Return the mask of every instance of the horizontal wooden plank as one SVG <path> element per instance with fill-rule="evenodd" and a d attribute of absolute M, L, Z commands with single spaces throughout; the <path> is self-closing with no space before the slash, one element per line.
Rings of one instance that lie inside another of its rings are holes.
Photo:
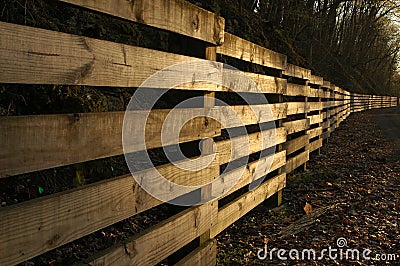
<path fill-rule="evenodd" d="M 283 71 L 283 74 L 287 76 L 294 77 L 306 80 L 309 80 L 311 77 L 311 70 L 303 68 L 300 67 L 292 64 L 287 64 L 287 68 Z"/>
<path fill-rule="evenodd" d="M 317 140 L 316 140 L 308 144 L 306 149 L 311 153 L 312 152 L 322 147 L 322 142 L 323 142 L 322 138 Z"/>
<path fill-rule="evenodd" d="M 283 123 L 283 126 L 287 129 L 287 133 L 288 135 L 291 134 L 308 129 L 309 127 L 309 120 L 307 119 L 301 119 L 303 120 L 299 120 L 287 122 Z"/>
<path fill-rule="evenodd" d="M 0 63 L 0 82 L 4 83 L 53 84 L 83 85 L 100 86 L 125 87 L 139 87 L 147 79 L 158 71 L 177 63 L 198 60 L 196 58 L 172 54 L 153 50 L 79 36 L 24 26 L 2 22 L 0 22 L 0 52 L 2 56 Z M 189 71 L 186 67 L 182 72 Z M 165 86 L 161 82 L 159 86 Z M 209 66 L 213 67 L 211 61 Z"/>
<path fill-rule="evenodd" d="M 224 173 L 217 181 L 213 183 L 212 190 L 212 195 L 218 196 L 224 193 L 223 197 L 225 197 L 249 184 L 253 181 L 265 177 L 269 173 L 278 169 L 285 165 L 286 161 L 286 151 L 284 150 L 282 151 L 270 156 L 264 157 L 227 173 Z"/>
<path fill-rule="evenodd" d="M 282 70 L 286 69 L 287 61 L 286 55 L 281 54 L 265 48 L 261 46 L 257 45 L 246 40 L 236 36 L 229 33 L 225 33 L 224 39 L 224 43 L 220 46 L 217 47 L 217 53 L 242 60 L 261 65 L 268 67 Z"/>
<path fill-rule="evenodd" d="M 323 109 L 323 107 L 322 102 L 310 102 L 308 103 L 309 105 L 309 109 L 310 113 L 312 111 L 318 111 Z"/>
<path fill-rule="evenodd" d="M 207 91 L 238 92 L 259 93 L 282 94 L 286 91 L 286 79 L 264 75 L 247 72 L 243 72 L 239 70 L 223 67 L 222 63 L 218 63 L 213 68 L 210 64 L 210 71 L 214 71 L 209 76 L 201 75 L 192 75 L 188 82 L 174 86 L 173 88 L 183 90 L 200 90 Z M 176 75 L 180 75 L 179 71 L 181 71 L 178 67 Z M 203 80 L 209 78 L 209 82 Z M 183 69 L 182 72 L 187 70 Z"/>
<path fill-rule="evenodd" d="M 334 106 L 334 101 L 324 101 L 326 102 L 322 102 L 322 106 L 324 110 L 325 109 L 330 108 Z"/>
<path fill-rule="evenodd" d="M 229 162 L 251 154 L 256 152 L 261 151 L 274 146 L 282 143 L 286 141 L 286 129 L 283 127 L 275 129 L 267 130 L 262 132 L 258 132 L 251 134 L 230 139 L 223 140 L 216 143 L 218 156 L 219 156 L 219 164 L 225 164 Z"/>
<path fill-rule="evenodd" d="M 310 88 L 310 90 L 308 96 L 308 97 L 315 98 L 325 98 L 329 97 L 328 92 L 326 90 L 320 89 Z"/>
<path fill-rule="evenodd" d="M 325 129 L 329 128 L 330 124 L 330 120 L 326 120 L 328 121 L 325 121 L 321 124 L 323 129 Z"/>
<path fill-rule="evenodd" d="M 254 124 L 270 122 L 275 120 L 282 119 L 286 117 L 287 107 L 285 103 L 276 103 L 278 104 L 258 105 L 252 105 L 222 106 L 216 107 L 211 109 L 210 113 L 210 117 L 214 118 L 218 121 L 226 128 L 230 128 Z"/>
<path fill-rule="evenodd" d="M 146 118 L 147 111 L 130 111 L 124 125 L 126 129 L 125 134 L 133 137 L 126 141 L 123 151 L 122 136 L 125 112 L 90 113 L 76 114 L 0 117 L 0 162 L 3 166 L 0 170 L 0 177 L 4 177 L 54 167 L 118 155 L 125 153 L 149 149 L 174 144 L 175 140 L 171 135 L 164 136 L 161 143 L 161 132 L 174 132 L 173 126 L 182 124 L 192 117 L 201 116 L 190 120 L 185 124 L 179 134 L 179 141 L 184 142 L 219 135 L 221 125 L 214 120 L 205 118 L 206 114 L 204 108 L 194 108 L 190 109 L 174 109 L 167 118 L 172 120 L 168 123 L 163 123 L 171 110 L 152 110 Z M 143 129 L 136 124 L 146 125 L 146 143 L 144 143 Z"/>
<path fill-rule="evenodd" d="M 253 80 L 257 85 L 260 91 L 260 92 L 265 93 L 278 94 L 282 94 L 286 93 L 287 89 L 287 83 L 286 79 L 258 74 L 248 72 L 244 73 Z"/>
<path fill-rule="evenodd" d="M 323 116 L 322 114 L 318 114 L 316 115 L 309 116 L 307 117 L 310 121 L 310 125 L 321 123 L 323 122 Z"/>
<path fill-rule="evenodd" d="M 285 168 L 285 172 L 288 173 L 292 172 L 294 170 L 300 166 L 306 163 L 309 159 L 309 151 L 307 150 L 294 157 L 287 160 Z"/>
<path fill-rule="evenodd" d="M 287 150 L 286 151 L 286 154 L 289 155 L 298 150 L 308 145 L 309 137 L 308 135 L 305 135 L 289 141 L 288 141 L 283 144 L 283 149 Z"/>
<path fill-rule="evenodd" d="M 307 96 L 310 94 L 310 90 L 311 90 L 309 86 L 296 84 L 290 83 L 288 83 L 287 86 L 287 90 L 285 94 L 283 95 L 292 96 Z"/>
<path fill-rule="evenodd" d="M 236 221 L 265 200 L 284 188 L 286 185 L 286 174 L 281 174 L 263 183 L 257 188 L 253 190 L 248 192 L 239 198 L 221 208 L 218 212 L 218 217 L 217 222 L 211 229 L 210 234 L 212 238 L 217 235 L 230 225 Z"/>
<path fill-rule="evenodd" d="M 215 239 L 210 239 L 212 240 L 207 241 L 190 253 L 184 258 L 176 264 L 174 265 L 177 266 L 192 266 L 196 265 L 207 266 L 212 266 L 216 265 L 217 261 L 216 262 L 217 248 L 217 243 Z"/>
<path fill-rule="evenodd" d="M 224 19 L 212 13 L 198 7 L 186 1 L 174 0 L 143 0 L 137 1 L 115 0 L 61 0 L 61 1 L 76 5 L 139 23 L 170 31 L 198 39 L 207 42 L 215 44 L 219 44 L 223 43 L 224 23 Z"/>
<path fill-rule="evenodd" d="M 326 88 L 330 89 L 331 85 L 331 83 L 329 81 L 325 80 L 324 79 L 322 87 L 325 88 Z"/>
<path fill-rule="evenodd" d="M 131 174 L 96 183 L 76 189 L 40 198 L 0 209 L 0 245 L 10 247 L 6 249 L 0 249 L 0 265 L 11 265 L 19 263 L 93 232 L 163 203 L 159 200 L 151 196 L 135 182 Z M 183 184 L 185 180 L 208 179 L 212 176 L 217 177 L 219 173 L 218 165 L 198 171 L 186 171 L 178 168 L 172 164 L 157 167 L 157 171 L 166 178 Z M 145 179 L 153 177 L 153 171 L 148 171 L 137 172 L 137 175 Z M 207 162 L 209 158 L 205 157 L 201 161 Z"/>
<path fill-rule="evenodd" d="M 287 105 L 287 115 L 293 115 L 297 114 L 306 113 L 309 111 L 309 103 L 303 102 L 288 102 Z"/>
<path fill-rule="evenodd" d="M 118 246 L 113 249 L 110 249 L 109 253 L 99 256 L 88 264 L 96 266 L 105 265 L 154 265 L 158 263 L 210 229 L 216 222 L 218 208 L 216 202 L 190 208 L 182 212 L 147 229 L 129 240 L 123 245 Z"/>
<path fill-rule="evenodd" d="M 309 139 L 311 139 L 321 135 L 323 131 L 323 130 L 322 126 L 318 127 L 313 129 L 307 130 L 307 134 L 309 137 Z"/>
<path fill-rule="evenodd" d="M 308 81 L 312 84 L 314 84 L 320 86 L 324 85 L 324 81 L 323 77 L 312 75 L 311 74 L 310 81 Z"/>

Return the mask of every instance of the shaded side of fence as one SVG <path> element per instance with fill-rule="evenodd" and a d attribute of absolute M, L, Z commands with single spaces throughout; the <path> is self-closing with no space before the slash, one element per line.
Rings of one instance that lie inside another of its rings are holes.
<path fill-rule="evenodd" d="M 224 181 L 241 174 L 239 181 L 223 198 L 184 210 L 135 235 L 122 243 L 97 253 L 87 262 L 91 265 L 154 265 L 166 259 L 181 265 L 215 265 L 217 250 L 215 236 L 265 200 L 274 196 L 279 204 L 286 181 L 286 174 L 305 166 L 312 153 L 317 153 L 327 138 L 351 113 L 370 109 L 397 106 L 398 98 L 387 96 L 363 95 L 351 93 L 315 75 L 309 70 L 288 63 L 285 56 L 224 32 L 224 19 L 184 1 L 152 0 L 134 1 L 116 0 L 104 1 L 64 0 L 64 2 L 91 10 L 182 35 L 186 38 L 200 40 L 204 48 L 204 58 L 198 58 L 31 27 L 0 22 L 0 82 L 12 84 L 62 84 L 77 85 L 123 87 L 137 87 L 159 70 L 177 63 L 199 60 L 246 62 L 263 70 L 244 73 L 255 82 L 270 102 L 268 106 L 239 104 L 233 106 L 247 126 L 275 123 L 276 129 L 265 129 L 263 134 L 276 134 L 275 154 L 268 157 L 259 157 L 225 174 Z M 125 175 L 6 207 L 0 209 L 0 265 L 17 264 L 162 204 L 139 186 L 129 173 Z M 124 154 L 121 137 L 124 113 L 115 112 L 0 117 L 0 178 L 11 178 L 18 175 Z M 231 150 L 232 143 L 241 141 L 242 136 L 218 139 L 224 129 L 219 123 L 211 123 L 203 116 L 187 123 L 179 136 L 179 144 L 209 138 L 216 139 L 217 156 L 208 168 L 194 172 L 182 170 L 170 162 L 156 167 L 165 177 L 177 183 L 191 185 L 209 183 L 221 174 L 221 166 L 231 161 L 260 152 L 271 147 L 261 145 L 260 135 L 262 126 L 248 135 L 251 145 L 249 151 Z M 200 108 L 187 108 L 174 113 L 172 119 L 178 119 L 186 112 L 212 113 L 223 118 L 223 107 L 216 105 L 213 99 L 232 93 L 224 87 L 206 85 L 195 81 L 191 84 L 175 88 L 183 94 L 194 90 L 204 92 L 204 105 Z M 160 135 L 162 123 L 168 114 L 168 109 L 152 109 L 146 128 L 154 137 Z M 146 140 L 148 150 L 163 146 L 159 136 Z M 265 177 L 265 181 L 253 191 L 243 190 L 253 180 Z M 212 155 L 211 143 L 204 141 L 203 151 Z M 264 114 L 262 110 L 268 107 L 273 111 L 273 117 Z M 212 187 L 204 187 L 201 195 L 212 192 Z M 255 174 L 257 164 L 266 167 Z M 256 93 L 245 88 L 241 88 L 242 93 Z M 139 173 L 144 179 L 149 173 L 144 170 Z M 188 254 L 175 253 L 183 248 Z M 241 126 L 231 123 L 230 128 Z M 268 163 L 272 158 L 272 167 Z"/>

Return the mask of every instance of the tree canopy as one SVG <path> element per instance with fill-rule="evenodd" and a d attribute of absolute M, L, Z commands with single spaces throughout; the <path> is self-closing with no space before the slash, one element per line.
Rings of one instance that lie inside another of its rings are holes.
<path fill-rule="evenodd" d="M 225 17 L 227 31 L 279 52 L 286 54 L 290 62 L 313 70 L 317 75 L 321 75 L 338 85 L 353 92 L 366 93 L 400 95 L 399 53 L 400 49 L 400 2 L 391 0 L 249 0 L 197 0 L 192 2 Z"/>

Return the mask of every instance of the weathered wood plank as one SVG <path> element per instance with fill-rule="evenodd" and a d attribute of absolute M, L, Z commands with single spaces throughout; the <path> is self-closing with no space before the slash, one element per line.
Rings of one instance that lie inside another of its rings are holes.
<path fill-rule="evenodd" d="M 317 123 L 321 123 L 323 121 L 323 117 L 322 114 L 319 114 L 315 115 L 306 117 L 310 120 L 310 125 L 317 124 Z"/>
<path fill-rule="evenodd" d="M 249 77 L 255 82 L 262 93 L 281 94 L 282 94 L 286 93 L 287 89 L 287 83 L 286 79 L 258 74 L 248 72 L 244 73 Z"/>
<path fill-rule="evenodd" d="M 267 181 L 254 190 L 248 192 L 239 198 L 221 208 L 218 212 L 218 217 L 217 222 L 211 229 L 211 237 L 215 237 L 217 235 L 230 225 L 236 221 L 265 200 L 279 191 L 283 189 L 286 185 L 286 174 L 281 174 Z"/>
<path fill-rule="evenodd" d="M 303 135 L 305 136 L 302 136 L 292 140 L 286 142 L 282 145 L 284 150 L 286 150 L 286 154 L 289 155 L 298 150 L 304 147 L 308 144 L 309 138 L 309 136 L 307 135 Z"/>
<path fill-rule="evenodd" d="M 0 52 L 2 56 L 0 63 L 0 82 L 4 83 L 53 84 L 85 85 L 98 86 L 127 87 L 139 87 L 146 79 L 160 70 L 177 63 L 199 60 L 195 58 L 167 53 L 144 48 L 131 46 L 79 36 L 35 28 L 2 22 L 0 22 Z"/>
<path fill-rule="evenodd" d="M 312 84 L 314 84 L 320 86 L 324 85 L 324 81 L 323 77 L 312 75 L 311 74 L 310 81 L 308 81 Z"/>
<path fill-rule="evenodd" d="M 316 140 L 308 144 L 306 149 L 311 153 L 312 152 L 322 147 L 323 142 L 322 138 L 317 140 Z"/>
<path fill-rule="evenodd" d="M 283 75 L 294 77 L 306 80 L 309 80 L 311 77 L 311 70 L 303 68 L 300 67 L 292 64 L 287 64 L 287 68 L 283 71 Z"/>
<path fill-rule="evenodd" d="M 219 44 L 223 43 L 224 33 L 224 19 L 214 14 L 188 2 L 189 1 L 174 0 L 170 1 L 166 0 L 142 0 L 138 1 L 114 0 L 61 0 L 61 1 L 76 5 L 139 23 L 174 32 L 214 44 Z"/>
<path fill-rule="evenodd" d="M 281 54 L 252 43 L 244 39 L 238 37 L 229 33 L 225 33 L 224 42 L 222 45 L 217 47 L 217 53 L 220 54 L 231 57 L 246 61 L 265 66 L 282 70 L 286 69 L 287 61 L 286 55 Z"/>
<path fill-rule="evenodd" d="M 312 111 L 318 111 L 323 109 L 322 102 L 311 102 L 307 103 L 309 104 L 309 109 L 310 113 Z"/>
<path fill-rule="evenodd" d="M 324 79 L 322 87 L 325 88 L 330 89 L 331 85 L 331 83 L 329 81 L 325 80 Z"/>
<path fill-rule="evenodd" d="M 291 134 L 308 129 L 309 127 L 309 119 L 301 119 L 303 120 L 299 120 L 287 122 L 283 123 L 283 126 L 287 129 L 287 133 L 288 135 Z"/>
<path fill-rule="evenodd" d="M 183 124 L 188 118 L 203 114 L 203 117 L 198 117 L 187 122 L 180 132 L 179 141 L 184 142 L 219 135 L 220 124 L 211 119 L 206 119 L 205 111 L 201 108 L 194 108 L 190 109 L 175 109 L 169 116 L 171 123 L 165 123 L 163 130 L 163 122 L 171 110 L 152 110 L 146 120 L 145 111 L 129 111 L 130 119 L 125 120 L 126 133 L 133 137 L 125 143 L 124 151 L 122 145 L 122 133 L 125 112 L 90 113 L 76 114 L 0 117 L 0 165 L 4 166 L 0 170 L 0 178 L 13 175 L 91 160 L 118 155 L 125 153 L 149 149 L 168 145 L 176 144 L 172 136 L 164 136 L 161 143 L 161 131 L 167 132 L 174 131 L 170 128 L 176 124 Z M 143 132 L 137 124 L 146 125 L 146 143 L 143 143 Z"/>
<path fill-rule="evenodd" d="M 324 121 L 322 124 L 322 126 L 323 130 L 329 128 L 330 122 L 330 120 L 326 120 L 328 121 Z"/>
<path fill-rule="evenodd" d="M 321 125 L 320 127 L 308 130 L 307 133 L 307 134 L 309 137 L 309 139 L 311 139 L 321 135 L 323 131 L 323 129 Z"/>
<path fill-rule="evenodd" d="M 270 122 L 278 119 L 282 119 L 286 117 L 287 108 L 286 104 L 282 103 L 276 103 L 278 104 L 260 105 L 254 105 L 222 106 L 216 107 L 211 109 L 210 114 L 211 117 L 215 117 L 225 128 L 239 127 L 240 126 L 247 125 Z"/>
<path fill-rule="evenodd" d="M 334 101 L 325 101 L 327 102 L 322 102 L 322 106 L 324 110 L 325 109 L 330 108 L 334 106 Z"/>
<path fill-rule="evenodd" d="M 174 265 L 177 266 L 192 266 L 196 265 L 207 266 L 212 266 L 216 265 L 217 261 L 216 262 L 217 248 L 217 243 L 215 239 L 213 239 L 204 243 L 199 247 L 190 253 L 184 258 L 176 264 Z"/>
<path fill-rule="evenodd" d="M 221 195 L 222 193 L 226 193 L 222 196 L 225 197 L 236 191 L 249 184 L 253 181 L 263 177 L 269 173 L 278 169 L 285 165 L 286 161 L 286 151 L 284 150 L 273 155 L 265 157 L 229 172 L 224 174 L 213 185 L 213 195 Z"/>
<path fill-rule="evenodd" d="M 131 174 L 103 181 L 72 190 L 29 201 L 0 209 L 0 246 L 9 247 L 0 249 L 0 265 L 11 265 L 19 263 L 48 251 L 129 217 L 163 203 L 159 200 L 151 196 L 135 182 Z M 198 179 L 208 180 L 210 176 L 218 177 L 219 167 L 211 167 L 198 171 L 191 171 L 177 170 L 176 166 L 169 164 L 157 167 L 157 169 L 165 178 L 184 183 L 185 180 L 194 180 Z M 144 171 L 136 173 L 144 178 L 153 176 L 151 171 Z M 204 158 L 205 163 L 209 158 Z"/>
<path fill-rule="evenodd" d="M 215 73 L 210 73 L 210 75 L 216 74 L 221 76 L 211 76 L 215 83 L 203 81 L 204 77 L 197 78 L 195 75 L 188 83 L 180 84 L 174 87 L 175 89 L 186 90 L 220 91 L 227 92 L 231 92 L 233 91 L 238 92 L 261 93 L 281 94 L 286 92 L 286 79 L 258 74 L 247 72 L 242 72 L 236 69 L 230 69 L 226 68 L 222 69 L 222 65 L 216 65 L 215 68 L 211 67 Z M 256 86 L 250 86 L 244 85 L 243 80 L 247 77 L 255 82 Z M 227 80 L 232 77 L 236 78 L 231 80 Z"/>
<path fill-rule="evenodd" d="M 329 97 L 327 93 L 328 92 L 322 89 L 320 89 L 310 88 L 309 94 L 307 95 L 308 97 L 319 98 L 325 98 Z"/>
<path fill-rule="evenodd" d="M 255 133 L 230 139 L 223 140 L 216 143 L 218 156 L 219 156 L 219 164 L 225 164 L 229 162 L 251 154 L 256 152 L 261 151 L 274 146 L 282 143 L 286 141 L 286 129 L 283 127 L 275 129 L 263 131 L 262 133 L 260 132 Z M 271 142 L 274 138 L 275 142 Z"/>
<path fill-rule="evenodd" d="M 90 265 L 119 265 L 155 265 L 197 237 L 201 235 L 211 228 L 216 223 L 218 210 L 217 203 L 213 202 L 196 207 L 193 207 L 180 213 L 149 228 L 134 237 L 125 244 L 111 249 L 109 253 L 102 255 L 90 262 Z"/>
<path fill-rule="evenodd" d="M 303 102 L 287 102 L 287 115 L 292 115 L 296 114 L 307 113 L 309 110 L 309 103 Z"/>
<path fill-rule="evenodd" d="M 292 172 L 294 170 L 305 163 L 309 160 L 309 151 L 307 150 L 302 153 L 294 157 L 287 160 L 285 168 L 285 172 L 288 173 Z"/>
<path fill-rule="evenodd" d="M 287 86 L 287 90 L 285 94 L 283 95 L 292 96 L 308 96 L 310 93 L 310 87 L 305 85 L 301 85 L 290 83 L 288 83 Z"/>

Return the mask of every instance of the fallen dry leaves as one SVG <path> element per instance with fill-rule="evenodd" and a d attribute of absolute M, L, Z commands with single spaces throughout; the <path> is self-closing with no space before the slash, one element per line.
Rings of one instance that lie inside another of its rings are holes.
<path fill-rule="evenodd" d="M 371 112 L 352 114 L 332 135 L 328 142 L 321 150 L 321 155 L 313 158 L 307 165 L 307 172 L 288 177 L 283 196 L 284 205 L 269 211 L 265 204 L 259 206 L 218 236 L 218 265 L 240 264 L 245 265 L 386 265 L 400 265 L 400 173 L 399 150 L 384 136 Z M 257 251 L 265 246 L 264 238 L 268 238 L 268 249 L 300 249 L 312 248 L 318 251 L 329 246 L 337 248 L 337 238 L 344 238 L 348 241 L 346 248 L 372 250 L 371 257 L 377 254 L 396 254 L 396 261 L 379 261 L 374 259 L 367 261 L 328 259 L 321 261 L 292 261 L 272 260 L 261 260 L 257 258 Z M 325 210 L 319 215 L 314 214 L 319 210 Z M 268 224 L 269 226 L 256 226 L 261 224 Z"/>

